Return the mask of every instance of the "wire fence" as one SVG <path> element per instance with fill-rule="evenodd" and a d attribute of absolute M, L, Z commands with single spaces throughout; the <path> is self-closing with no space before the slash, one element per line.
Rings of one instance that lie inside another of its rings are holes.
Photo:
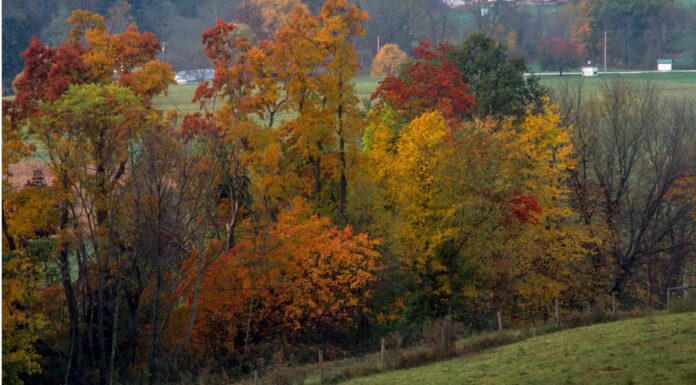
<path fill-rule="evenodd" d="M 445 358 L 469 354 L 561 330 L 645 316 L 660 313 L 696 311 L 696 284 L 669 288 L 667 300 L 662 309 L 643 308 L 623 309 L 617 298 L 613 296 L 609 307 L 581 310 L 563 310 L 561 300 L 553 300 L 553 312 L 551 318 L 523 328 L 509 328 L 506 323 L 509 319 L 503 310 L 496 311 L 492 318 L 496 329 L 463 337 L 456 333 L 457 327 L 442 321 L 435 329 L 426 332 L 425 343 L 408 348 L 401 347 L 401 339 L 397 336 L 392 335 L 382 338 L 374 353 L 333 361 L 326 361 L 322 350 L 317 351 L 317 361 L 313 364 L 294 367 L 279 367 L 263 371 L 254 371 L 248 379 L 242 381 L 239 385 L 322 385 L 334 384 L 353 378 L 379 373 L 387 370 L 404 369 L 422 365 Z"/>

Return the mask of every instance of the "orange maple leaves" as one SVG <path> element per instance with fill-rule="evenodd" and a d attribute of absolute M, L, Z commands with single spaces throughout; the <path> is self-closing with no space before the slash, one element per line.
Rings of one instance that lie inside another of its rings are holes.
<path fill-rule="evenodd" d="M 371 295 L 370 284 L 376 280 L 378 254 L 374 249 L 377 243 L 365 234 L 355 234 L 350 226 L 341 229 L 333 225 L 329 219 L 315 215 L 305 201 L 297 198 L 290 208 L 280 213 L 277 221 L 262 226 L 248 222 L 243 224 L 245 236 L 240 238 L 233 249 L 209 260 L 209 267 L 201 282 L 198 319 L 195 336 L 203 345 L 207 340 L 223 338 L 229 349 L 241 348 L 236 343 L 255 341 L 282 334 L 288 339 L 298 335 L 317 335 L 324 325 L 336 329 L 349 327 L 362 312 Z M 187 266 L 194 267 L 194 261 Z M 224 332 L 219 328 L 224 325 Z"/>

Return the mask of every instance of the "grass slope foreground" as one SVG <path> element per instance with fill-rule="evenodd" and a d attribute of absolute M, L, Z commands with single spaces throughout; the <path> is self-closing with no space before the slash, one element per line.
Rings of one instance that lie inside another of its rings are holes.
<path fill-rule="evenodd" d="M 546 384 L 619 385 L 627 384 L 690 385 L 696 384 L 696 312 L 654 316 L 573 329 L 533 338 L 526 341 L 490 350 L 477 355 L 464 356 L 430 365 L 412 369 L 396 371 L 349 381 L 345 385 L 374 385 L 379 384 L 402 385 L 457 385 L 472 384 L 481 385 Z"/>

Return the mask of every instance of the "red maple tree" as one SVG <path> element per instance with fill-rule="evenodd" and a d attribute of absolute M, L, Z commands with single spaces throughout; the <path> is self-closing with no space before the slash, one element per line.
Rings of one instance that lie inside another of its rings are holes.
<path fill-rule="evenodd" d="M 412 118 L 424 112 L 438 110 L 449 120 L 459 120 L 469 115 L 471 109 L 476 103 L 475 98 L 467 93 L 467 84 L 461 80 L 461 74 L 452 62 L 447 59 L 447 45 L 434 46 L 430 41 L 422 41 L 415 49 L 414 61 L 405 68 L 398 77 L 387 77 L 381 81 L 371 99 L 379 99 L 379 104 L 386 104 Z"/>

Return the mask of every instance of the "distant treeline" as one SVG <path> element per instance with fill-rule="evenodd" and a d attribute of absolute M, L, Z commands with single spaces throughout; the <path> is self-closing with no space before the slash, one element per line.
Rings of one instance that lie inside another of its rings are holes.
<path fill-rule="evenodd" d="M 609 66 L 634 69 L 655 67 L 656 58 L 675 58 L 675 67 L 696 68 L 696 5 L 685 1 L 665 0 L 630 0 L 626 1 L 590 0 L 544 4 L 502 1 L 462 2 L 467 4 L 454 6 L 447 0 L 353 0 L 360 7 L 371 15 L 365 26 L 366 34 L 355 41 L 362 73 L 367 73 L 379 46 L 392 42 L 410 55 L 419 40 L 459 42 L 472 31 L 485 32 L 506 45 L 511 56 L 523 58 L 545 70 L 561 70 L 591 61 L 604 62 L 604 36 L 607 35 L 607 61 Z M 176 71 L 212 66 L 200 46 L 200 33 L 218 18 L 243 24 L 238 32 L 254 40 L 265 38 L 287 20 L 287 14 L 298 4 L 304 4 L 313 12 L 318 12 L 323 2 L 318 0 L 294 0 L 272 1 L 247 0 L 71 0 L 63 1 L 34 0 L 22 2 L 3 2 L 3 91 L 9 94 L 11 83 L 23 66 L 19 54 L 28 44 L 32 36 L 39 37 L 53 47 L 63 41 L 69 29 L 66 19 L 74 9 L 83 9 L 105 15 L 110 32 L 121 32 L 130 22 L 135 22 L 141 30 L 153 32 L 164 47 L 159 60 L 171 63 Z"/>

